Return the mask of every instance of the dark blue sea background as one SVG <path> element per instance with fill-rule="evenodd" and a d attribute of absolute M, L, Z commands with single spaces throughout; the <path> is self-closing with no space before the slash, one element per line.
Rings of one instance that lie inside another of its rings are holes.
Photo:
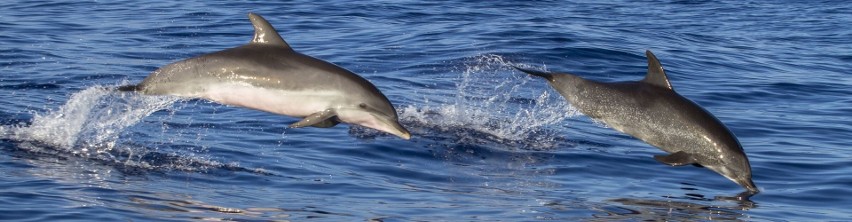
<path fill-rule="evenodd" d="M 711 221 L 852 221 L 852 19 L 852 6 L 846 1 L 510 1 L 289 1 L 282 3 L 231 1 L 13 1 L 0 1 L 0 206 L 0 220 L 19 221 L 524 221 Z M 414 134 L 410 141 L 363 127 L 342 124 L 332 128 L 287 128 L 296 118 L 198 100 L 114 92 L 111 87 L 138 82 L 159 67 L 183 59 L 245 44 L 253 37 L 248 12 L 264 15 L 295 50 L 342 66 L 373 82 L 396 106 L 402 123 Z M 669 167 L 651 158 L 664 152 L 580 114 L 543 80 L 512 70 L 511 65 L 570 73 L 601 81 L 628 81 L 642 79 L 647 69 L 645 50 L 652 50 L 664 65 L 675 89 L 715 115 L 737 135 L 750 160 L 759 194 L 749 197 L 740 194 L 745 190 L 711 170 L 691 166 Z"/>

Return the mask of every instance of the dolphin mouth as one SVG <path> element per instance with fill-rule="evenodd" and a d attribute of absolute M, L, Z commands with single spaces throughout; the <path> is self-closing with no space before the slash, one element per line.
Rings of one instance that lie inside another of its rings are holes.
<path fill-rule="evenodd" d="M 411 138 L 411 134 L 406 128 L 402 126 L 396 118 L 389 118 L 378 115 L 373 114 L 374 117 L 386 127 L 374 128 L 379 130 L 399 137 L 403 139 L 408 140 Z"/>
<path fill-rule="evenodd" d="M 753 179 L 747 178 L 749 179 L 744 179 L 736 181 L 739 184 L 743 187 L 747 189 L 749 192 L 754 193 L 759 193 L 760 191 L 756 186 L 752 180 Z"/>
<path fill-rule="evenodd" d="M 397 132 L 387 132 L 399 137 L 403 139 L 408 140 L 412 137 L 411 136 L 410 132 L 406 129 L 397 121 L 390 121 L 388 122 L 392 122 L 387 125 L 389 125 Z"/>
<path fill-rule="evenodd" d="M 402 138 L 403 139 L 408 140 L 412 137 L 411 136 L 410 132 L 406 132 L 408 131 L 404 132 L 400 135 L 396 135 Z"/>

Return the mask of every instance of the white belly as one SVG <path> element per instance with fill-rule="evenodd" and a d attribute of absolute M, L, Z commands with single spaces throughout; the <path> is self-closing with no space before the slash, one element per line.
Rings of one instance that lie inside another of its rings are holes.
<path fill-rule="evenodd" d="M 188 96 L 208 99 L 223 104 L 244 107 L 284 115 L 298 117 L 304 117 L 309 115 L 332 107 L 344 98 L 341 92 L 334 91 L 312 91 L 308 90 L 294 91 L 256 87 L 243 83 L 220 83 L 206 86 L 205 90 L 194 95 L 185 95 Z"/>

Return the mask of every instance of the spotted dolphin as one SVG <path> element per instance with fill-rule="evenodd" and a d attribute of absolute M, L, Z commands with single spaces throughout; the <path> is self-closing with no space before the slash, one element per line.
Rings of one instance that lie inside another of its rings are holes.
<path fill-rule="evenodd" d="M 211 100 L 223 104 L 244 107 L 284 115 L 305 118 L 290 125 L 291 128 L 311 126 L 316 127 L 332 127 L 342 122 L 359 125 L 389 133 L 405 139 L 410 139 L 410 133 L 398 121 L 397 112 L 388 99 L 378 88 L 365 79 L 345 69 L 331 63 L 297 52 L 287 44 L 269 22 L 259 15 L 249 12 L 250 20 L 254 27 L 254 37 L 248 44 L 183 60 L 164 66 L 153 72 L 139 84 L 119 87 L 120 91 L 134 91 L 148 95 L 170 95 Z"/>
<path fill-rule="evenodd" d="M 669 153 L 668 155 L 655 155 L 655 159 L 663 163 L 673 166 L 693 165 L 706 167 L 733 181 L 753 193 L 759 192 L 752 180 L 751 167 L 745 152 L 734 134 L 719 120 L 700 106 L 675 92 L 661 64 L 651 51 L 646 51 L 648 62 L 648 73 L 642 81 L 619 82 L 607 83 L 584 79 L 575 75 L 563 73 L 552 73 L 516 68 L 526 73 L 547 79 L 550 85 L 583 114 L 603 122 L 614 129 L 632 136 Z"/>

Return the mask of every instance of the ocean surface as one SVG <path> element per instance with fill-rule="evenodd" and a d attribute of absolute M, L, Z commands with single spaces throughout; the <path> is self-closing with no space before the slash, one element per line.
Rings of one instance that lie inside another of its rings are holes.
<path fill-rule="evenodd" d="M 0 220 L 17 221 L 495 221 L 729 221 L 852 221 L 852 5 L 845 1 L 503 1 L 288 1 L 284 3 L 189 1 L 12 1 L 0 3 Z M 396 106 L 402 123 L 414 134 L 410 141 L 363 127 L 342 124 L 332 128 L 286 128 L 295 118 L 197 100 L 114 92 L 112 87 L 139 82 L 156 68 L 183 59 L 245 44 L 253 37 L 248 12 L 264 15 L 295 50 L 349 69 L 374 83 Z M 642 79 L 647 69 L 645 50 L 652 50 L 662 62 L 675 89 L 715 115 L 737 135 L 749 158 L 760 193 L 750 197 L 740 194 L 745 190 L 711 170 L 689 166 L 672 168 L 651 158 L 664 152 L 580 114 L 543 81 L 511 69 L 511 65 L 570 73 L 601 81 L 628 81 Z"/>

